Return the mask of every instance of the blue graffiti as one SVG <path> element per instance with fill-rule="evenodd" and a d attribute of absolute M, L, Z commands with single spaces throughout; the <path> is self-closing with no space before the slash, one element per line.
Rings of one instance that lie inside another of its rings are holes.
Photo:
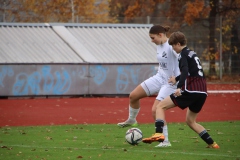
<path fill-rule="evenodd" d="M 117 74 L 118 72 L 117 76 L 116 85 L 116 89 L 118 93 L 122 93 L 128 86 L 129 80 L 127 72 L 123 71 L 125 70 L 123 66 L 121 66 L 117 68 Z"/>
<path fill-rule="evenodd" d="M 69 90 L 71 83 L 70 84 L 71 80 L 70 77 L 67 71 L 63 71 L 63 79 L 60 72 L 57 72 L 55 73 L 57 78 L 57 81 L 53 89 L 53 93 L 55 94 L 59 94 L 57 95 L 64 93 L 65 93 Z"/>
<path fill-rule="evenodd" d="M 66 93 L 69 89 L 71 85 L 71 79 L 67 71 L 63 70 L 62 74 L 58 71 L 55 72 L 55 79 L 51 72 L 51 67 L 49 66 L 43 66 L 41 70 L 41 72 L 34 72 L 30 75 L 29 75 L 25 73 L 20 73 L 16 76 L 16 80 L 13 87 L 13 94 L 16 95 L 27 95 L 30 93 L 29 92 L 36 95 L 43 94 L 45 93 L 48 94 L 52 91 L 52 93 L 59 95 Z M 41 88 L 41 84 L 43 84 L 42 91 Z"/>
<path fill-rule="evenodd" d="M 146 77 L 146 79 L 156 74 L 156 71 L 155 66 L 151 66 L 149 71 L 148 69 L 148 71 L 144 73 L 140 72 L 141 70 L 141 65 L 137 66 L 127 65 L 129 66 L 119 66 L 117 69 L 117 73 L 118 73 L 116 81 L 116 90 L 118 93 L 122 93 L 126 91 L 131 83 L 135 86 L 141 83 L 140 78 Z M 131 78 L 131 79 L 129 78 L 130 76 Z"/>
<path fill-rule="evenodd" d="M 141 65 L 127 64 L 129 65 L 116 65 L 112 67 L 111 65 L 82 65 L 81 67 L 77 67 L 67 66 L 65 70 L 64 66 L 59 67 L 54 65 L 32 66 L 28 69 L 17 69 L 13 71 L 13 67 L 6 65 L 0 67 L 0 88 L 1 93 L 9 92 L 12 91 L 12 95 L 18 96 L 23 95 L 61 95 L 70 93 L 73 94 L 79 94 L 74 90 L 69 90 L 77 86 L 71 86 L 74 84 L 79 85 L 76 87 L 81 87 L 77 91 L 81 90 L 81 93 L 87 94 L 89 93 L 88 84 L 93 84 L 93 87 L 109 87 L 107 93 L 127 93 L 139 84 L 144 80 L 156 74 L 158 68 L 154 65 L 147 66 Z M 10 90 L 6 90 L 9 86 Z M 96 90 L 97 94 L 100 91 Z M 14 66 L 17 68 L 19 66 Z M 28 72 L 32 70 L 32 72 Z M 94 83 L 87 83 L 92 82 Z"/>
<path fill-rule="evenodd" d="M 106 80 L 107 74 L 108 69 L 107 68 L 100 65 L 96 65 L 98 66 L 91 67 L 90 70 L 90 76 L 93 77 L 94 81 L 97 85 L 100 85 Z"/>
<path fill-rule="evenodd" d="M 134 69 L 130 68 L 130 70 L 129 68 L 131 77 L 133 83 L 136 85 L 139 83 L 139 77 L 140 67 L 136 68 L 138 69 Z"/>
<path fill-rule="evenodd" d="M 54 78 L 51 73 L 51 67 L 49 66 L 43 66 L 42 69 L 42 76 L 44 80 L 43 86 L 43 90 L 47 93 L 49 93 L 51 90 L 54 84 Z"/>
<path fill-rule="evenodd" d="M 2 70 L 0 73 L 0 86 L 3 87 L 4 87 L 4 86 L 3 82 L 5 77 L 8 76 L 12 77 L 14 74 L 14 72 L 11 67 L 7 66 L 4 66 L 3 65 Z"/>
<path fill-rule="evenodd" d="M 28 92 L 28 88 L 26 84 L 27 84 L 28 75 L 24 73 L 21 73 L 17 75 L 15 84 L 13 86 L 13 95 L 24 95 L 25 93 L 25 96 Z"/>
<path fill-rule="evenodd" d="M 29 88 L 33 94 L 34 93 L 36 96 L 39 93 L 40 89 L 39 85 L 41 78 L 40 74 L 37 72 L 35 72 L 29 76 L 25 73 L 21 73 L 17 75 L 15 85 L 14 83 L 13 90 L 13 94 L 16 95 L 27 95 L 28 93 Z"/>
<path fill-rule="evenodd" d="M 84 66 L 82 66 L 80 71 L 78 73 L 78 77 L 81 78 L 85 78 L 87 74 L 87 68 Z"/>
<path fill-rule="evenodd" d="M 40 87 L 38 86 L 40 86 L 41 76 L 38 72 L 35 72 L 29 76 L 27 80 L 28 86 L 30 87 L 31 93 L 33 93 L 37 95 L 38 95 L 40 91 Z"/>

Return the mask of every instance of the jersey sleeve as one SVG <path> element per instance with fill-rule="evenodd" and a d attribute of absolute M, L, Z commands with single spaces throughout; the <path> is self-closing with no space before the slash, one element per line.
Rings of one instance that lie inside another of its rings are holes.
<path fill-rule="evenodd" d="M 179 64 L 180 62 L 180 67 L 179 65 L 181 73 L 179 78 L 179 82 L 177 86 L 177 88 L 182 88 L 184 85 L 186 78 L 187 80 L 188 72 L 188 65 L 187 56 L 186 54 L 182 54 L 181 52 L 181 58 Z"/>
<path fill-rule="evenodd" d="M 180 75 L 179 65 L 179 61 L 178 60 L 179 54 L 177 54 L 173 49 L 173 60 L 174 58 L 173 72 L 175 77 Z M 178 55 L 175 55 L 176 54 Z"/>
<path fill-rule="evenodd" d="M 179 55 L 180 54 L 176 53 L 172 48 L 173 54 L 178 60 Z"/>

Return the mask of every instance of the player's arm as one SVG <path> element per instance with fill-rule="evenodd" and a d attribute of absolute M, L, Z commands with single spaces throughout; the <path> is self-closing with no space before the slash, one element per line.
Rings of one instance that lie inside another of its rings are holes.
<path fill-rule="evenodd" d="M 181 56 L 181 61 L 180 65 L 181 63 L 180 69 L 181 73 L 180 76 L 176 77 L 176 80 L 180 81 L 179 82 L 177 86 L 177 88 L 182 88 L 182 86 L 183 86 L 188 75 L 188 67 L 187 56 L 183 54 L 181 55 L 182 57 Z"/>
<path fill-rule="evenodd" d="M 175 58 L 174 57 L 175 62 L 171 65 L 173 65 L 173 72 L 174 76 L 170 77 L 168 81 L 170 83 L 174 85 L 174 83 L 175 85 L 178 80 L 179 82 L 180 76 L 179 63 L 177 59 Z"/>
<path fill-rule="evenodd" d="M 177 53 L 172 49 L 173 56 L 174 55 L 177 59 L 179 56 L 179 54 Z"/>
<path fill-rule="evenodd" d="M 173 73 L 175 77 L 179 75 L 180 75 L 179 64 L 178 58 L 177 58 L 173 55 L 174 64 L 173 62 L 172 66 L 173 64 Z M 175 53 L 176 53 L 176 52 L 175 51 Z"/>
<path fill-rule="evenodd" d="M 174 94 L 174 96 L 179 97 L 177 96 L 181 96 L 182 92 L 182 88 L 188 75 L 188 66 L 187 59 L 186 55 L 185 58 L 182 53 L 181 57 L 182 55 L 180 62 L 181 60 L 180 64 L 180 68 L 181 74 L 175 78 L 175 80 L 180 82 L 177 84 L 177 88 Z"/>

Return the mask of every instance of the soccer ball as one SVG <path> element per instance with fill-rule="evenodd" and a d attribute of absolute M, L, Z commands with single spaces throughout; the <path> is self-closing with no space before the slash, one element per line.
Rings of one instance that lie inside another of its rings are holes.
<path fill-rule="evenodd" d="M 141 130 L 137 128 L 130 128 L 132 129 L 128 129 L 126 133 L 125 138 L 128 143 L 132 145 L 136 145 L 138 144 L 142 141 L 143 135 Z"/>

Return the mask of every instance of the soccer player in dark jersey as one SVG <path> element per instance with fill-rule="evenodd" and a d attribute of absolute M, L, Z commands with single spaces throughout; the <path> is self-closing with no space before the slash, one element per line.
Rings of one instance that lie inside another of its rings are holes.
<path fill-rule="evenodd" d="M 156 128 L 155 133 L 152 137 L 142 139 L 143 143 L 151 143 L 156 141 L 160 142 L 164 140 L 163 129 L 165 118 L 165 110 L 178 106 L 179 108 L 183 109 L 187 108 L 186 122 L 189 127 L 194 131 L 208 144 L 207 148 L 214 148 L 216 149 L 221 147 L 215 142 L 213 140 L 204 127 L 196 122 L 197 117 L 203 106 L 207 97 L 207 90 L 206 81 L 202 67 L 199 59 L 194 51 L 190 50 L 187 46 L 187 41 L 185 35 L 181 32 L 175 32 L 171 34 L 168 42 L 179 55 L 179 63 L 180 75 L 176 77 L 172 77 L 169 79 L 169 83 L 176 84 L 178 81 L 176 92 L 167 97 L 157 105 L 156 115 L 155 128 Z"/>

